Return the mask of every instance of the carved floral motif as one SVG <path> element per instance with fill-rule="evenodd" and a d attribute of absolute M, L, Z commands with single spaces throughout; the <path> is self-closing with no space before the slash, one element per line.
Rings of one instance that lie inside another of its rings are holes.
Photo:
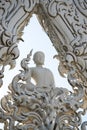
<path fill-rule="evenodd" d="M 82 108 L 83 104 L 83 100 L 84 90 L 82 86 L 82 85 L 77 83 L 76 89 L 75 87 L 74 90 L 76 93 L 69 92 L 68 89 L 52 87 L 48 88 L 50 87 L 44 88 L 45 87 L 39 88 L 41 87 L 35 87 L 32 91 L 31 88 L 31 83 L 28 83 L 26 82 L 28 77 L 27 76 L 29 72 L 30 68 L 27 65 L 30 60 L 30 57 L 32 53 L 31 51 L 30 54 L 25 58 L 21 61 L 21 66 L 23 69 L 19 74 L 14 77 L 12 82 L 9 87 L 10 91 L 8 95 L 4 96 L 1 100 L 1 106 L 3 109 L 0 108 L 0 119 L 3 124 L 4 122 L 4 129 L 7 130 L 26 130 L 30 129 L 35 130 L 51 130 L 68 129 L 72 130 L 73 129 L 78 130 L 78 127 L 81 123 L 81 115 L 84 114 L 84 110 L 82 113 L 81 111 L 75 112 L 80 108 Z M 83 123 L 82 128 L 86 126 Z M 79 85 L 79 89 L 78 90 L 78 85 Z M 27 88 L 28 85 L 28 90 Z M 30 87 L 30 91 L 29 89 Z"/>

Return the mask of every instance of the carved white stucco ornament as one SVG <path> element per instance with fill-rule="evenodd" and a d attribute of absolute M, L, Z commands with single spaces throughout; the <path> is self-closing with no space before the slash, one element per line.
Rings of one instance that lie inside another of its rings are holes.
<path fill-rule="evenodd" d="M 86 130 L 87 121 L 83 123 L 81 121 L 81 115 L 85 114 L 87 107 L 87 12 L 87 0 L 0 0 L 0 64 L 2 67 L 0 71 L 0 86 L 3 84 L 2 79 L 4 76 L 4 67 L 10 64 L 11 68 L 15 67 L 15 59 L 17 59 L 19 55 L 19 52 L 17 44 L 22 38 L 23 30 L 26 25 L 34 12 L 36 14 L 40 23 L 51 40 L 54 46 L 58 53 L 55 57 L 60 60 L 59 71 L 61 75 L 67 74 L 67 78 L 73 89 L 73 92 L 68 91 L 67 89 L 62 88 L 58 88 L 51 86 L 49 88 L 46 82 L 45 87 L 42 83 L 42 87 L 38 86 L 38 80 L 39 79 L 35 78 L 36 82 L 36 87 L 31 83 L 30 78 L 33 73 L 30 73 L 32 69 L 27 66 L 27 62 L 29 62 L 30 58 L 32 52 L 31 51 L 27 57 L 21 61 L 22 72 L 17 75 L 13 78 L 12 82 L 9 87 L 10 93 L 1 99 L 0 118 L 0 122 L 5 124 L 3 130 L 76 130 L 80 130 L 79 126 L 81 126 L 81 130 Z"/>

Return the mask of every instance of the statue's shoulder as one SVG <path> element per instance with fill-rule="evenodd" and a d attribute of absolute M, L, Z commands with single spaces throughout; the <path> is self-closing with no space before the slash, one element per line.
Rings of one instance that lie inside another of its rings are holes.
<path fill-rule="evenodd" d="M 44 70 L 53 75 L 52 71 L 48 68 L 44 68 Z"/>

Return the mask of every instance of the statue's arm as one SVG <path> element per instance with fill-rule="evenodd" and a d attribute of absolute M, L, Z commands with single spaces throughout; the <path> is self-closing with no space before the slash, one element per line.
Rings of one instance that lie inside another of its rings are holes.
<path fill-rule="evenodd" d="M 55 87 L 55 82 L 54 77 L 52 72 L 51 71 L 50 81 L 50 85 L 51 87 Z"/>

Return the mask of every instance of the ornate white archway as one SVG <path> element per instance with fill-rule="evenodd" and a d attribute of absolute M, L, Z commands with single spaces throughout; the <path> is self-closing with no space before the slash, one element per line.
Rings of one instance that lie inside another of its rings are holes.
<path fill-rule="evenodd" d="M 87 0 L 65 0 L 67 1 L 61 0 L 24 0 L 1 0 L 0 3 L 0 64 L 3 66 L 1 70 L 0 79 L 0 83 L 2 86 L 2 80 L 4 71 L 4 67 L 9 64 L 12 68 L 15 63 L 15 59 L 19 56 L 19 52 L 17 44 L 21 40 L 22 35 L 22 31 L 29 21 L 29 20 L 34 12 L 36 14 L 40 23 L 51 40 L 54 46 L 58 53 L 57 58 L 60 60 L 59 71 L 66 70 L 66 75 L 67 73 L 68 80 L 72 87 L 75 93 L 71 93 L 67 90 L 58 89 L 57 91 L 62 93 L 56 96 L 59 96 L 61 100 L 58 99 L 57 104 L 55 103 L 54 104 L 55 107 L 51 110 L 55 113 L 56 112 L 55 120 L 55 124 L 51 124 L 54 122 L 45 123 L 43 117 L 42 119 L 39 110 L 39 114 L 34 111 L 29 113 L 26 108 L 26 112 L 28 115 L 21 113 L 22 106 L 18 107 L 17 101 L 19 97 L 24 100 L 28 98 L 26 94 L 20 95 L 15 89 L 14 84 L 15 82 L 15 87 L 20 79 L 17 75 L 13 80 L 11 86 L 14 90 L 14 93 L 11 89 L 11 94 L 3 98 L 1 102 L 2 109 L 0 109 L 1 113 L 0 118 L 1 118 L 1 122 L 5 123 L 4 129 L 12 130 L 21 129 L 25 129 L 25 130 L 29 129 L 46 130 L 52 129 L 53 130 L 63 129 L 77 130 L 81 124 L 81 115 L 84 114 L 87 108 L 87 100 L 86 102 L 87 96 L 87 13 L 86 15 L 87 9 Z M 42 106 L 41 110 L 44 110 L 45 113 L 47 113 L 48 109 Z M 84 130 L 87 123 L 86 122 L 82 124 L 82 130 Z M 38 121 L 36 124 L 32 122 L 34 120 L 31 120 L 34 117 Z M 26 67 L 22 66 L 26 78 Z M 56 94 L 54 89 L 53 101 L 54 103 Z M 39 99 L 36 93 L 37 99 L 38 100 L 34 99 L 35 103 L 37 103 Z M 20 122 L 16 127 L 15 121 Z M 78 111 L 80 107 L 84 112 Z M 30 121 L 27 116 L 30 116 L 32 114 Z M 9 109 L 11 106 L 11 112 L 9 115 Z M 31 52 L 27 59 L 30 58 Z M 13 101 L 17 104 L 11 103 Z M 4 103 L 7 103 L 6 107 Z M 61 106 L 58 106 L 60 102 Z M 39 124 L 45 124 L 40 126 Z M 30 125 L 26 123 L 27 121 Z M 25 62 L 24 60 L 21 62 Z M 32 95 L 31 98 L 32 101 Z M 52 118 L 54 117 L 49 117 Z"/>

